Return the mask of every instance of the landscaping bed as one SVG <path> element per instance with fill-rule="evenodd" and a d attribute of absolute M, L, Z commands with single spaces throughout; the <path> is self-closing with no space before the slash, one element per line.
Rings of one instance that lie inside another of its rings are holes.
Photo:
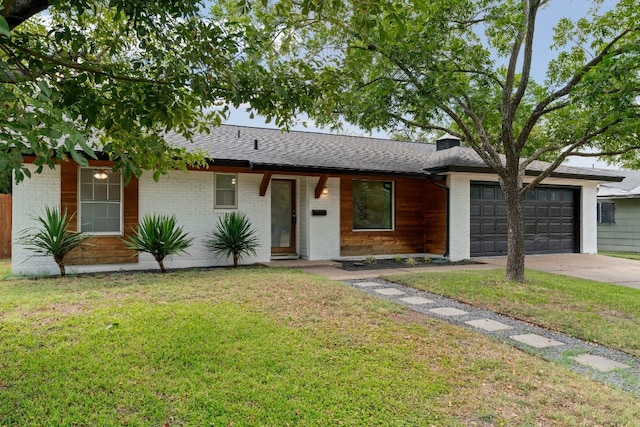
<path fill-rule="evenodd" d="M 421 267 L 432 267 L 450 265 L 467 265 L 478 264 L 478 262 L 467 260 L 452 262 L 445 258 L 428 258 L 429 262 L 424 258 L 415 257 L 417 258 L 390 258 L 374 259 L 366 258 L 350 261 L 341 260 L 341 269 L 347 271 L 377 270 L 390 269 L 401 269 Z"/>

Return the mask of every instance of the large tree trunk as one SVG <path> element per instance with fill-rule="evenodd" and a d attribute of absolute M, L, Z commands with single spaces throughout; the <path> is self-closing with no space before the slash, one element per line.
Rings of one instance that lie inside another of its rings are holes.
<path fill-rule="evenodd" d="M 507 211 L 508 233 L 508 239 L 506 271 L 506 279 L 520 282 L 524 282 L 525 255 L 524 242 L 524 223 L 523 200 L 519 195 L 519 190 L 518 186 L 510 185 L 505 185 L 505 195 Z"/>

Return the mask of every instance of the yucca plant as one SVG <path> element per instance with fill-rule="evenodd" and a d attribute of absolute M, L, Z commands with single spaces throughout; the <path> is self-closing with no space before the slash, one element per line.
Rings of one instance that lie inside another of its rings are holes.
<path fill-rule="evenodd" d="M 208 234 L 209 238 L 203 241 L 205 247 L 214 253 L 218 256 L 232 257 L 234 266 L 237 267 L 242 256 L 250 254 L 256 255 L 256 249 L 259 245 L 259 240 L 248 218 L 242 212 L 231 212 L 219 217 L 215 230 Z"/>
<path fill-rule="evenodd" d="M 128 248 L 138 252 L 148 253 L 152 255 L 158 263 L 162 273 L 166 272 L 164 261 L 165 257 L 172 254 L 185 253 L 187 248 L 191 246 L 193 238 L 188 237 L 188 233 L 184 232 L 183 227 L 177 227 L 177 220 L 175 215 L 170 216 L 164 215 L 146 214 L 139 223 L 137 230 L 132 230 L 133 234 L 127 235 L 124 241 Z"/>
<path fill-rule="evenodd" d="M 33 218 L 33 219 L 39 222 L 41 226 L 35 230 L 22 230 L 17 241 L 27 249 L 34 252 L 39 256 L 53 256 L 54 260 L 59 267 L 61 276 L 66 275 L 64 260 L 65 256 L 91 236 L 83 233 L 68 230 L 70 222 L 74 215 L 68 216 L 66 208 L 62 213 L 58 208 L 47 207 L 44 208 L 44 214 Z"/>

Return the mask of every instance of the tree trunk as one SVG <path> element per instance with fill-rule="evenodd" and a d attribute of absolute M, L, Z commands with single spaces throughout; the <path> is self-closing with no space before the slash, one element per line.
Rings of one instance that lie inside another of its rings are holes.
<path fill-rule="evenodd" d="M 61 276 L 65 277 L 64 276 L 66 275 L 65 266 L 63 262 L 57 262 L 57 264 L 59 267 Z"/>
<path fill-rule="evenodd" d="M 157 261 L 161 270 L 162 273 L 166 273 L 166 270 L 162 259 L 157 259 Z"/>
<path fill-rule="evenodd" d="M 505 195 L 507 211 L 508 233 L 508 239 L 506 271 L 506 279 L 520 282 L 524 282 L 525 255 L 524 240 L 524 223 L 523 200 L 518 193 L 520 189 L 516 186 L 505 186 Z"/>
<path fill-rule="evenodd" d="M 234 253 L 233 256 L 234 267 L 237 267 L 239 262 L 239 257 L 240 259 L 239 253 Z"/>

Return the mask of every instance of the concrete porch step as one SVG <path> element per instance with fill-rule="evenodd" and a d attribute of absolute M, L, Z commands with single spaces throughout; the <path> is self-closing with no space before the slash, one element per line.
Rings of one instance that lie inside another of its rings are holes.
<path fill-rule="evenodd" d="M 300 259 L 273 259 L 269 262 L 259 263 L 262 265 L 269 267 L 276 267 L 299 268 L 328 267 L 332 267 L 337 268 L 341 267 L 341 263 L 339 262 L 328 260 L 315 260 L 315 261 Z"/>

